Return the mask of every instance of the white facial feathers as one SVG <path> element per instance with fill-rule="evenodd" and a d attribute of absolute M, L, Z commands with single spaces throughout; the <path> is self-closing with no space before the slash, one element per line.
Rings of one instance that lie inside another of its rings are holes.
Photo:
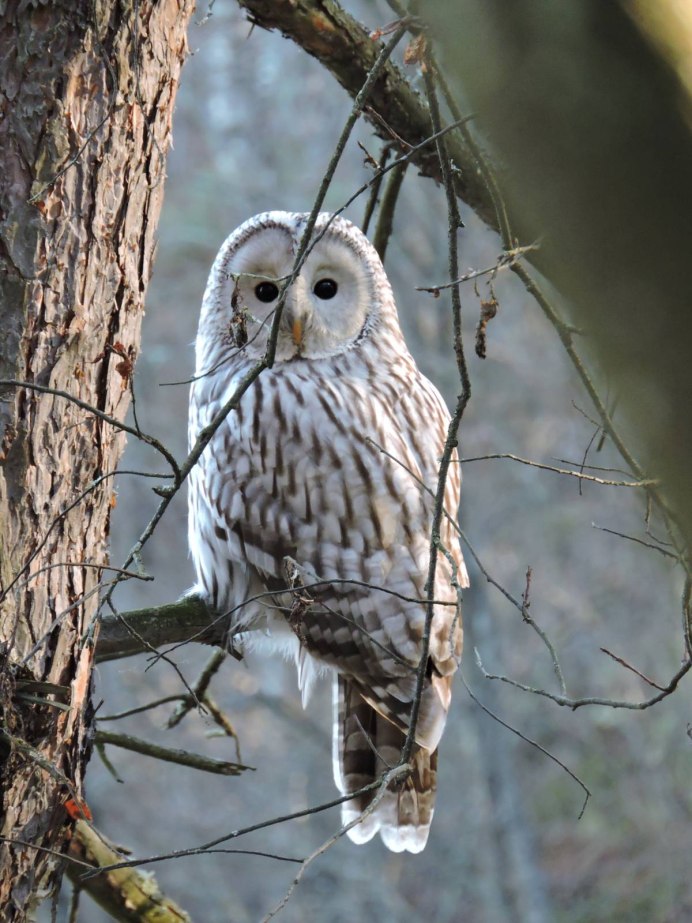
<path fill-rule="evenodd" d="M 288 361 L 298 358 L 313 359 L 329 357 L 350 348 L 379 323 L 396 316 L 392 293 L 377 253 L 361 232 L 347 220 L 322 213 L 318 218 L 307 254 L 298 274 L 287 290 L 277 344 L 276 361 Z M 261 214 L 245 222 L 224 243 L 212 268 L 204 301 L 205 305 L 200 329 L 207 343 L 211 338 L 233 349 L 242 348 L 248 358 L 259 358 L 265 352 L 281 290 L 287 279 L 292 275 L 307 216 L 303 214 L 275 211 Z"/>

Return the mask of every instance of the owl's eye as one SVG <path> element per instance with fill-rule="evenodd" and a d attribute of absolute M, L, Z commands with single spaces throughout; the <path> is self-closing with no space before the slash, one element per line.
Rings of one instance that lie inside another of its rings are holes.
<path fill-rule="evenodd" d="M 277 285 L 272 282 L 265 281 L 258 284 L 255 288 L 255 294 L 259 301 L 265 303 L 270 303 L 278 297 L 279 291 Z"/>
<path fill-rule="evenodd" d="M 317 297 L 323 300 L 327 300 L 332 298 L 336 295 L 338 288 L 337 284 L 333 279 L 325 278 L 317 281 L 314 286 L 313 291 Z"/>

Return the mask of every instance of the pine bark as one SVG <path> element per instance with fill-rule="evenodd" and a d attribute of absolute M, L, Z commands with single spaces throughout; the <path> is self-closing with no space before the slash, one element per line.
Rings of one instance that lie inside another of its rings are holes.
<path fill-rule="evenodd" d="M 12 0 L 0 4 L 0 376 L 67 392 L 121 421 L 129 404 L 128 382 L 138 346 L 144 295 L 151 269 L 175 95 L 186 48 L 186 28 L 194 6 L 192 0 L 162 0 L 31 3 Z M 0 388 L 0 675 L 2 798 L 0 858 L 0 918 L 9 923 L 30 918 L 37 904 L 55 885 L 72 826 L 64 801 L 82 798 L 83 775 L 90 748 L 91 717 L 90 691 L 99 585 L 108 578 L 108 532 L 113 493 L 112 480 L 124 443 L 118 429 L 59 396 L 14 386 Z"/>

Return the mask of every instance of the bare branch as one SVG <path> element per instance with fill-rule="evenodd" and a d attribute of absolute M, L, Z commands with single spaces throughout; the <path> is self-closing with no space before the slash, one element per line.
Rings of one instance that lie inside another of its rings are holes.
<path fill-rule="evenodd" d="M 166 724 L 169 729 L 177 726 L 195 705 L 203 700 L 207 692 L 210 682 L 228 655 L 224 650 L 218 649 L 213 652 L 193 686 L 194 698 L 188 696 L 181 700 Z"/>
<path fill-rule="evenodd" d="M 217 849 L 221 844 L 255 832 L 335 808 L 348 801 L 378 789 L 382 783 L 383 779 L 379 778 L 355 791 L 318 805 L 285 815 L 275 817 L 225 834 L 199 846 L 148 857 L 131 858 L 100 869 L 101 873 L 109 872 L 114 869 L 147 865 L 169 860 L 205 854 L 206 852 L 222 851 Z M 86 877 L 91 877 L 89 872 Z"/>
<path fill-rule="evenodd" d="M 94 479 L 79 495 L 60 512 L 54 518 L 19 571 L 0 595 L 0 603 L 4 600 L 12 590 L 16 590 L 25 583 L 18 584 L 22 577 L 28 570 L 31 564 L 45 546 L 48 539 L 58 525 L 63 521 L 66 516 L 103 483 L 109 479 L 121 475 L 132 475 L 167 478 L 167 475 L 149 474 L 137 471 L 123 470 L 117 471 L 107 472 Z M 106 567 L 100 564 L 100 569 L 106 569 L 121 573 L 124 579 L 134 576 L 140 576 L 140 579 L 153 579 L 141 575 L 137 575 L 123 568 Z M 78 566 L 94 567 L 95 565 L 86 563 Z"/>
<path fill-rule="evenodd" d="M 187 695 L 180 693 L 166 696 L 140 706 L 134 707 L 121 712 L 105 715 L 101 715 L 97 713 L 96 717 L 99 722 L 120 720 L 130 716 L 148 711 L 161 706 L 186 699 Z"/>
<path fill-rule="evenodd" d="M 434 588 L 440 542 L 440 527 L 445 511 L 444 500 L 447 477 L 452 456 L 458 445 L 458 430 L 471 393 L 471 386 L 467 368 L 462 336 L 460 290 L 456 284 L 451 290 L 454 339 L 454 350 L 461 389 L 448 428 L 446 440 L 438 469 L 438 476 L 431 527 L 429 562 L 425 588 L 427 596 L 426 617 L 421 644 L 421 657 L 416 678 L 416 687 L 411 710 L 409 727 L 401 757 L 402 762 L 408 762 L 414 746 L 416 729 L 428 663 L 428 656 L 434 610 Z M 441 124 L 430 56 L 426 52 L 426 65 L 423 71 L 433 132 L 437 135 L 436 148 L 446 196 L 448 213 L 448 239 L 449 273 L 451 280 L 458 276 L 457 234 L 461 223 L 456 195 L 445 140 L 439 136 Z"/>
<path fill-rule="evenodd" d="M 472 700 L 487 714 L 504 727 L 523 740 L 538 750 L 558 765 L 581 787 L 585 794 L 585 797 L 579 813 L 577 819 L 581 819 L 585 811 L 588 801 L 591 796 L 591 792 L 581 779 L 571 770 L 555 756 L 531 738 L 529 738 L 504 721 L 480 701 L 470 688 L 462 672 L 460 671 L 462 682 Z"/>
<path fill-rule="evenodd" d="M 636 543 L 656 551 L 664 556 L 672 559 L 676 561 L 680 560 L 678 554 L 674 554 L 656 544 L 652 543 L 616 530 L 600 526 L 595 523 L 591 523 L 592 527 L 598 530 Z"/>
<path fill-rule="evenodd" d="M 40 385 L 30 382 L 13 379 L 0 379 L 0 386 L 21 388 L 62 398 L 79 407 L 95 417 L 119 430 L 134 436 L 152 447 L 164 457 L 171 467 L 176 479 L 180 476 L 178 465 L 174 457 L 158 439 L 128 425 L 102 411 L 68 392 Z"/>
<path fill-rule="evenodd" d="M 686 659 L 667 685 L 657 695 L 641 702 L 631 702 L 600 697 L 592 697 L 570 698 L 566 696 L 555 694 L 543 689 L 529 686 L 501 675 L 489 673 L 483 665 L 478 650 L 475 654 L 477 664 L 485 678 L 500 681 L 526 692 L 547 698 L 559 705 L 575 710 L 581 707 L 593 705 L 605 706 L 615 709 L 644 710 L 651 707 L 670 695 L 676 690 L 681 680 L 692 668 L 692 659 Z"/>
<path fill-rule="evenodd" d="M 363 27 L 336 3 L 325 3 L 318 0 L 281 0 L 268 4 L 262 0 L 239 0 L 239 5 L 248 11 L 252 22 L 269 30 L 278 29 L 322 64 L 354 98 L 373 68 L 380 46 Z M 400 69 L 389 61 L 372 85 L 366 112 L 376 131 L 386 141 L 397 139 L 414 149 L 427 139 L 430 126 L 429 112 Z M 492 226 L 496 226 L 494 206 L 487 192 L 483 178 L 478 172 L 476 160 L 464 145 L 452 139 L 449 152 L 453 166 L 454 187 L 458 195 L 476 211 Z M 412 159 L 422 173 L 439 181 L 442 177 L 439 160 L 435 151 L 426 146 L 419 147 Z"/>
<path fill-rule="evenodd" d="M 378 215 L 378 219 L 373 241 L 373 245 L 384 264 L 388 242 L 392 232 L 394 212 L 407 167 L 409 161 L 404 161 L 394 168 L 391 173 L 384 192 Z"/>
<path fill-rule="evenodd" d="M 225 647 L 229 639 L 228 628 L 230 617 L 257 600 L 270 600 L 277 596 L 277 590 L 268 590 L 248 598 L 229 611 L 222 613 L 212 612 L 202 596 L 194 593 L 186 595 L 176 602 L 156 607 L 102 616 L 96 650 L 97 663 L 138 654 L 169 644 L 184 644 L 192 641 Z M 286 588 L 283 592 L 295 592 L 329 586 L 342 585 L 359 587 L 393 596 L 405 602 L 426 603 L 427 599 L 408 596 L 392 589 L 353 579 L 330 579 L 309 581 L 297 589 Z M 445 600 L 434 600 L 434 605 L 451 606 L 455 604 Z M 242 631 L 251 630 L 251 626 L 243 626 Z"/>
<path fill-rule="evenodd" d="M 240 775 L 243 771 L 250 770 L 254 771 L 254 767 L 232 762 L 219 760 L 182 750 L 163 747 L 132 736 L 97 729 L 95 736 L 95 742 L 100 745 L 108 744 L 132 751 L 157 759 L 174 763 L 210 773 L 232 776 Z"/>
<path fill-rule="evenodd" d="M 447 510 L 443 508 L 443 514 L 452 526 L 467 547 L 486 580 L 498 589 L 505 597 L 522 615 L 523 620 L 537 633 L 545 645 L 551 657 L 553 667 L 564 695 L 565 687 L 563 675 L 555 649 L 547 635 L 527 612 L 525 606 L 511 595 L 501 584 L 494 579 L 483 565 L 475 549 L 456 520 Z M 373 440 L 368 440 L 385 455 L 405 469 L 422 489 L 434 496 L 432 490 L 401 460 L 387 451 Z"/>
<path fill-rule="evenodd" d="M 364 821 L 367 817 L 371 815 L 381 800 L 389 786 L 401 781 L 408 775 L 410 768 L 407 764 L 400 764 L 386 772 L 379 782 L 379 787 L 374 797 L 360 814 L 326 840 L 303 861 L 297 874 L 280 901 L 263 919 L 261 923 L 267 923 L 272 919 L 285 907 L 308 868 L 316 858 L 322 855 L 350 830 Z"/>
<path fill-rule="evenodd" d="M 664 692 L 666 688 L 659 685 L 626 661 L 606 648 L 601 646 L 600 650 L 605 654 L 628 670 L 632 672 L 639 677 L 650 686 Z"/>
<path fill-rule="evenodd" d="M 618 481 L 605 479 L 568 469 L 561 468 L 521 457 L 510 453 L 492 453 L 485 455 L 459 459 L 458 463 L 463 464 L 484 460 L 501 459 L 508 459 L 528 466 L 555 473 L 606 486 L 637 488 L 645 488 L 658 485 L 658 481 L 654 479 L 647 479 L 640 481 Z"/>
<path fill-rule="evenodd" d="M 158 607 L 131 611 L 114 615 L 105 615 L 101 617 L 96 649 L 96 661 L 101 662 L 142 653 L 165 644 L 188 641 L 192 637 L 201 643 L 222 644 L 226 631 L 225 623 L 214 622 L 214 615 L 200 595 L 188 595 L 175 602 Z"/>
<path fill-rule="evenodd" d="M 509 268 L 523 257 L 525 253 L 538 249 L 537 244 L 522 246 L 517 246 L 505 251 L 498 256 L 496 263 L 481 270 L 475 270 L 471 269 L 452 282 L 443 283 L 429 287 L 417 287 L 414 290 L 432 294 L 436 297 L 444 290 L 463 283 L 477 279 L 486 275 L 495 276 L 501 271 Z"/>
<path fill-rule="evenodd" d="M 386 166 L 393 149 L 389 145 L 384 147 L 379 164 L 366 152 L 367 156 L 366 163 L 372 161 L 371 165 L 375 168 L 376 172 L 370 194 L 367 201 L 362 222 L 362 232 L 367 235 L 370 223 L 377 204 L 382 181 L 384 174 L 381 170 Z M 364 150 L 360 142 L 358 142 L 359 146 Z"/>

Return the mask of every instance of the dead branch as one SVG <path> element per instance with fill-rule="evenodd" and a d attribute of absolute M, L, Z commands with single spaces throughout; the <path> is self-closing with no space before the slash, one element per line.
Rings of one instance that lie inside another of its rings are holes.
<path fill-rule="evenodd" d="M 77 889 L 86 891 L 113 919 L 127 923 L 192 923 L 192 918 L 160 890 L 153 874 L 141 872 L 132 867 L 113 869 L 105 874 L 84 879 L 80 871 L 85 865 L 94 869 L 118 863 L 124 856 L 123 852 L 85 820 L 77 820 L 67 856 L 72 860 L 67 867 L 68 874 Z"/>
<path fill-rule="evenodd" d="M 250 770 L 254 771 L 254 767 L 227 761 L 218 760 L 187 751 L 163 747 L 130 735 L 114 733 L 109 731 L 97 730 L 95 734 L 95 741 L 97 745 L 107 744 L 120 747 L 153 758 L 193 768 L 201 771 L 224 775 L 240 775 L 243 771 Z"/>

